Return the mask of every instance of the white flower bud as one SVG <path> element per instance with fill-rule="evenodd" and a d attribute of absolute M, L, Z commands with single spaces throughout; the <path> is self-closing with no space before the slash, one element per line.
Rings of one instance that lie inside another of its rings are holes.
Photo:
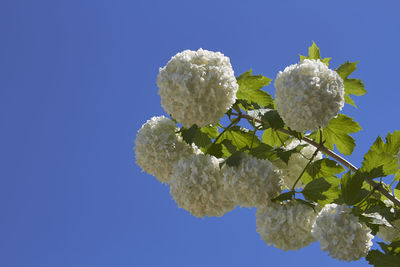
<path fill-rule="evenodd" d="M 286 125 L 292 129 L 300 132 L 317 130 L 320 127 L 325 127 L 331 119 L 337 115 L 344 105 L 344 87 L 342 78 L 334 71 L 329 69 L 326 65 L 319 60 L 313 60 L 305 59 L 299 63 L 286 67 L 283 72 L 279 72 L 274 83 L 276 90 L 275 94 L 276 100 L 277 110 Z"/>
<path fill-rule="evenodd" d="M 165 111 L 185 127 L 187 128 L 194 124 L 196 124 L 201 127 L 219 122 L 220 119 L 236 100 L 236 94 L 238 86 L 229 58 L 218 52 L 213 52 L 200 49 L 196 51 L 186 50 L 173 56 L 166 66 L 160 69 L 157 79 L 157 84 L 159 88 L 159 94 L 161 97 L 161 104 Z"/>

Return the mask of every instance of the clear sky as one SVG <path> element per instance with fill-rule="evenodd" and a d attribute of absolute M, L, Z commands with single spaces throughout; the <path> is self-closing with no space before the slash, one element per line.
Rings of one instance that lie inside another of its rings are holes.
<path fill-rule="evenodd" d="M 368 94 L 355 100 L 359 109 L 348 106 L 342 112 L 355 118 L 364 129 L 355 135 L 358 145 L 350 159 L 357 166 L 377 135 L 400 129 L 399 110 L 400 6 L 399 1 L 249 1 L 83 0 L 1 0 L 0 8 L 0 266 L 8 267 L 165 266 L 181 267 L 201 266 L 366 266 L 364 259 L 350 264 L 332 259 L 319 249 L 318 242 L 296 252 L 285 252 L 266 245 L 256 232 L 254 209 L 237 209 L 221 218 L 197 219 L 178 207 L 170 196 L 168 187 L 159 183 L 155 178 L 142 172 L 136 164 L 132 148 L 137 130 L 150 117 L 165 114 L 160 104 L 156 82 L 158 68 L 164 66 L 173 55 L 185 49 L 205 49 L 222 52 L 230 58 L 236 75 L 253 68 L 254 73 L 274 78 L 279 70 L 298 61 L 298 53 L 306 54 L 313 40 L 321 49 L 323 57 L 332 57 L 331 66 L 335 68 L 347 60 L 360 62 L 353 76 L 364 80 Z M 271 85 L 265 88 L 273 94 L 274 89 Z"/>

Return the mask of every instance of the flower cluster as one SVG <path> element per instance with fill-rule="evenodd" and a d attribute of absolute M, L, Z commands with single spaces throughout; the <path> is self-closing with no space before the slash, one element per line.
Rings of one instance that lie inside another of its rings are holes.
<path fill-rule="evenodd" d="M 295 148 L 300 145 L 307 145 L 299 151 L 301 153 L 294 153 L 291 155 L 287 164 L 280 160 L 274 162 L 274 165 L 278 167 L 280 176 L 283 178 L 284 184 L 287 189 L 291 189 L 294 184 L 303 170 L 306 166 L 316 150 L 314 146 L 309 145 L 308 146 L 306 142 L 295 139 L 283 148 L 286 150 L 291 150 Z M 297 189 L 305 187 L 304 186 L 300 179 L 295 186 L 296 190 Z M 322 159 L 322 153 L 318 152 L 316 156 L 314 157 L 313 161 L 317 160 Z"/>
<path fill-rule="evenodd" d="M 297 250 L 308 245 L 316 240 L 311 233 L 312 225 L 314 224 L 317 214 L 314 209 L 298 202 L 292 202 L 292 201 L 284 204 L 274 203 L 272 202 L 265 206 L 259 207 L 256 213 L 256 217 L 257 231 L 265 242 L 269 245 L 273 244 L 275 247 L 286 251 L 291 250 Z"/>
<path fill-rule="evenodd" d="M 292 129 L 300 132 L 316 130 L 320 127 L 325 127 L 331 119 L 337 115 L 344 105 L 344 87 L 342 78 L 334 71 L 329 69 L 326 65 L 319 60 L 313 60 L 305 59 L 299 63 L 286 67 L 283 72 L 279 72 L 276 78 L 275 83 L 276 93 L 275 91 L 277 109 L 286 125 Z"/>
<path fill-rule="evenodd" d="M 362 257 L 366 256 L 372 244 L 373 235 L 370 235 L 371 231 L 364 223 L 360 223 L 357 217 L 351 213 L 351 209 L 343 205 L 331 204 L 327 204 L 319 213 L 312 229 L 312 233 L 315 238 L 319 240 L 321 246 L 321 250 L 328 251 L 330 256 L 339 260 L 351 261 L 360 259 Z"/>
<path fill-rule="evenodd" d="M 161 183 L 168 183 L 173 166 L 182 158 L 187 157 L 194 153 L 199 153 L 198 149 L 190 146 L 182 140 L 182 138 L 175 133 L 179 130 L 171 120 L 163 116 L 153 117 L 144 124 L 142 126 L 137 133 L 134 147 L 136 159 L 136 163 L 147 173 L 155 176 Z"/>
<path fill-rule="evenodd" d="M 219 165 L 220 161 L 213 156 L 200 154 L 195 154 L 188 157 L 181 158 L 178 163 L 174 166 L 169 183 L 170 185 L 170 193 L 178 205 L 178 206 L 187 210 L 193 215 L 197 217 L 214 216 L 220 217 L 230 210 L 234 209 L 236 205 L 224 189 L 221 172 Z"/>
<path fill-rule="evenodd" d="M 235 202 L 244 207 L 253 207 L 267 204 L 272 198 L 276 197 L 280 194 L 282 182 L 276 173 L 274 168 L 270 161 L 266 160 L 260 160 L 245 153 L 238 166 L 232 167 L 225 165 L 223 169 L 223 173 L 225 190 L 228 191 L 231 197 Z"/>
<path fill-rule="evenodd" d="M 236 100 L 236 94 L 238 86 L 229 58 L 218 52 L 213 52 L 200 49 L 196 51 L 186 50 L 173 56 L 166 66 L 160 69 L 157 79 L 157 84 L 159 88 L 159 94 L 161 97 L 161 104 L 165 111 L 185 127 L 189 127 L 194 124 L 202 127 L 209 124 L 217 123 L 220 119 Z"/>

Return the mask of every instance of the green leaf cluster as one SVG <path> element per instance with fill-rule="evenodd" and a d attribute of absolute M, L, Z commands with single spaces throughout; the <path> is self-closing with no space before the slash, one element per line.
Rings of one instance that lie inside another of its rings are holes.
<path fill-rule="evenodd" d="M 370 148 L 368 152 L 364 155 L 364 159 L 361 170 L 370 178 L 384 177 L 389 175 L 396 174 L 397 178 L 399 171 L 398 158 L 397 158 L 400 147 L 400 131 L 395 131 L 393 134 L 389 132 L 386 137 L 386 141 L 385 143 L 379 135 L 378 137 Z"/>
<path fill-rule="evenodd" d="M 323 130 L 323 136 L 324 146 L 332 150 L 336 146 L 337 150 L 345 155 L 351 155 L 356 145 L 354 138 L 349 135 L 352 133 L 356 133 L 362 129 L 358 123 L 351 118 L 347 116 L 342 114 L 338 114 L 335 118 L 331 119 L 329 123 Z M 321 139 L 320 132 L 316 132 L 309 137 L 319 140 Z"/>
<path fill-rule="evenodd" d="M 261 89 L 269 84 L 273 80 L 269 78 L 261 75 L 252 75 L 252 69 L 244 73 L 237 77 L 237 81 L 239 88 L 236 94 L 236 98 L 239 100 L 236 104 L 244 110 L 252 109 L 256 109 L 262 107 L 273 107 L 273 100 L 271 95 Z"/>
<path fill-rule="evenodd" d="M 357 107 L 354 102 L 352 98 L 350 98 L 350 95 L 361 96 L 367 93 L 363 83 L 358 79 L 354 79 L 348 78 L 350 74 L 354 72 L 356 68 L 358 62 L 351 62 L 347 61 L 336 69 L 336 71 L 343 80 L 344 85 L 345 89 L 345 103 L 347 103 L 355 107 Z"/>
<path fill-rule="evenodd" d="M 366 257 L 366 258 L 368 262 L 376 267 L 396 267 L 400 266 L 400 240 L 398 239 L 394 241 L 389 245 L 379 242 L 378 243 L 383 251 L 382 253 L 381 251 L 374 249 L 376 250 L 371 250 Z"/>

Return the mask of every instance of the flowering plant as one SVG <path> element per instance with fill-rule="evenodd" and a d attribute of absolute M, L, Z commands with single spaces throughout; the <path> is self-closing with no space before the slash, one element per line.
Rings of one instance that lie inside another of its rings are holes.
<path fill-rule="evenodd" d="M 329 68 L 330 58 L 321 58 L 319 48 L 313 43 L 307 56 L 300 56 L 300 63 L 289 66 L 275 78 L 275 99 L 262 89 L 272 81 L 263 75 L 253 75 L 251 70 L 235 77 L 229 58 L 220 53 L 200 49 L 196 51 L 186 50 L 174 56 L 160 71 L 157 80 L 162 105 L 171 118 L 154 117 L 144 124 L 137 134 L 135 145 L 136 162 L 146 172 L 153 175 L 160 181 L 169 185 L 171 194 L 178 205 L 197 217 L 221 216 L 239 206 L 257 208 L 256 219 L 257 231 L 267 244 L 285 250 L 297 250 L 319 240 L 322 251 L 328 251 L 330 256 L 339 260 L 353 261 L 365 257 L 374 266 L 400 266 L 400 260 L 400 168 L 400 131 L 389 133 L 384 140 L 379 136 L 365 155 L 361 167 L 357 168 L 339 154 L 351 155 L 356 145 L 355 140 L 351 135 L 361 130 L 360 125 L 348 116 L 340 113 L 345 103 L 356 106 L 350 95 L 360 96 L 367 93 L 360 79 L 348 78 L 356 69 L 357 62 L 346 62 L 334 70 Z M 374 235 L 380 236 L 386 243 L 378 242 L 382 250 L 371 250 Z"/>

